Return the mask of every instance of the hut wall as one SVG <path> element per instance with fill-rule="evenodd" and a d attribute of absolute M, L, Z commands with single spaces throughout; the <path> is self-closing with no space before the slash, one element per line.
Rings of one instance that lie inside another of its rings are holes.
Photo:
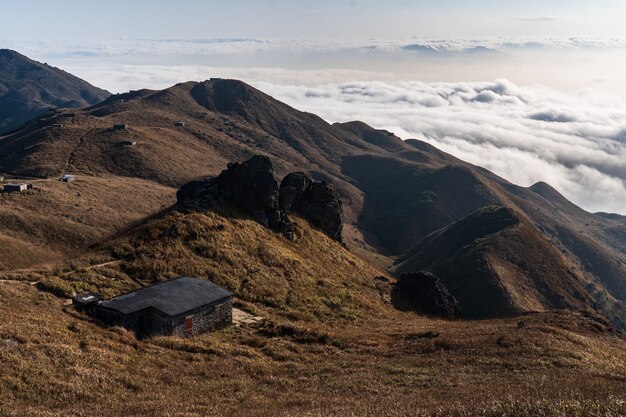
<path fill-rule="evenodd" d="M 93 309 L 93 316 L 104 323 L 109 326 L 122 326 L 133 330 L 130 326 L 134 320 L 136 326 L 136 317 L 133 321 L 133 316 L 128 316 L 114 310 L 106 308 L 102 308 L 96 305 Z"/>
<path fill-rule="evenodd" d="M 232 296 L 219 301 L 185 313 L 175 317 L 170 317 L 153 308 L 150 308 L 126 315 L 112 309 L 95 306 L 93 310 L 93 316 L 107 325 L 124 327 L 133 332 L 141 339 L 153 335 L 175 335 L 183 337 L 198 335 L 213 329 L 220 328 L 232 323 Z M 191 331 L 186 330 L 186 320 L 191 317 L 193 325 Z"/>
<path fill-rule="evenodd" d="M 197 309 L 176 317 L 170 318 L 171 328 L 170 334 L 182 337 L 187 337 L 201 334 L 210 330 L 223 327 L 232 323 L 232 296 L 214 303 Z M 191 332 L 185 329 L 187 317 L 191 317 L 193 325 Z"/>
<path fill-rule="evenodd" d="M 170 323 L 170 318 L 166 315 L 155 309 L 150 309 L 150 314 L 148 317 L 149 321 L 149 325 L 147 331 L 151 335 L 164 335 L 169 333 Z"/>

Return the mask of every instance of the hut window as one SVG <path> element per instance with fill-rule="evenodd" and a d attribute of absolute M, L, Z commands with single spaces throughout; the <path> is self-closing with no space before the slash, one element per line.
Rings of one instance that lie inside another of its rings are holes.
<path fill-rule="evenodd" d="M 189 333 L 193 331 L 193 316 L 189 316 L 185 318 L 185 332 Z"/>

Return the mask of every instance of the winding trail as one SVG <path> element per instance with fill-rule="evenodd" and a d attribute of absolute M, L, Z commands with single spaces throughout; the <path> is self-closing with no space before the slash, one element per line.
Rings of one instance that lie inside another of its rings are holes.
<path fill-rule="evenodd" d="M 96 268 L 103 267 L 111 265 L 118 264 L 122 262 L 122 260 L 116 260 L 112 261 L 108 261 L 103 263 L 92 265 L 83 269 L 87 270 L 91 270 Z M 69 275 L 76 272 L 77 271 L 72 270 L 60 275 L 60 277 L 68 276 Z"/>

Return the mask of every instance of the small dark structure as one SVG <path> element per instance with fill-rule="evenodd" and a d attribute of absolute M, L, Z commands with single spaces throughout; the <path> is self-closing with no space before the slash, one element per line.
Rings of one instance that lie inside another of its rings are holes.
<path fill-rule="evenodd" d="M 32 184 L 22 183 L 18 184 L 5 184 L 3 188 L 5 192 L 22 192 L 27 190 L 34 189 L 33 188 Z"/>
<path fill-rule="evenodd" d="M 186 126 L 186 122 L 182 121 L 179 121 L 175 123 L 175 126 L 180 127 L 184 127 Z"/>
<path fill-rule="evenodd" d="M 78 296 L 74 295 L 72 301 L 75 308 L 80 311 L 85 311 L 89 305 L 93 305 L 92 304 L 102 300 L 100 294 L 92 292 L 88 292 Z"/>
<path fill-rule="evenodd" d="M 106 300 L 102 300 L 98 294 L 90 293 L 74 297 L 73 304 L 77 309 L 85 311 L 110 326 L 122 326 L 134 332 L 139 339 L 157 335 L 173 335 L 185 337 L 193 336 L 228 325 L 232 322 L 232 293 L 205 279 L 186 277 L 179 277 Z"/>
<path fill-rule="evenodd" d="M 113 127 L 114 130 L 126 130 L 130 127 L 126 124 L 115 124 Z"/>
<path fill-rule="evenodd" d="M 75 180 L 75 176 L 74 175 L 66 174 L 58 179 L 60 180 L 58 181 L 67 182 L 65 183 L 71 182 Z"/>
<path fill-rule="evenodd" d="M 138 143 L 136 141 L 132 140 L 125 140 L 120 143 L 124 146 L 134 146 Z"/>

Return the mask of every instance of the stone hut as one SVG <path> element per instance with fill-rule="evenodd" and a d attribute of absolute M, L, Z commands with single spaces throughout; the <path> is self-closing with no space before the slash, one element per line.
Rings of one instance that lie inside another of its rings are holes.
<path fill-rule="evenodd" d="M 205 279 L 189 277 L 179 277 L 146 287 L 103 301 L 98 294 L 90 293 L 74 297 L 73 304 L 79 310 L 85 311 L 109 326 L 122 326 L 134 332 L 139 339 L 159 335 L 170 335 L 189 337 L 229 325 L 232 321 L 232 293 Z"/>

